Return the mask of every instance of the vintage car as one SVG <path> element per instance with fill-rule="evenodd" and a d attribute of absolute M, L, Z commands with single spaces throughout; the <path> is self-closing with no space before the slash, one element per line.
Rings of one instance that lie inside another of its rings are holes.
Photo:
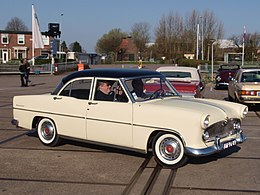
<path fill-rule="evenodd" d="M 245 104 L 260 104 L 260 70 L 259 68 L 257 69 L 241 69 L 236 73 L 235 78 L 231 80 L 229 85 L 228 88 L 228 95 L 229 99 L 234 101 L 237 102 Z"/>
<path fill-rule="evenodd" d="M 223 88 L 227 88 L 229 84 L 229 81 L 233 78 L 236 73 L 240 68 L 240 66 L 239 65 L 227 64 L 223 64 L 225 65 L 220 65 L 220 69 L 219 67 L 218 72 L 215 81 L 216 82 L 215 87 L 217 89 Z"/>
<path fill-rule="evenodd" d="M 172 84 L 175 88 L 182 96 L 189 97 L 202 97 L 204 88 L 204 85 L 202 81 L 201 76 L 197 68 L 191 67 L 171 66 L 167 66 L 165 67 L 160 67 L 155 71 L 157 71 L 163 74 Z"/>
<path fill-rule="evenodd" d="M 14 96 L 13 101 L 13 118 L 12 123 L 16 126 L 37 131 L 39 139 L 43 144 L 50 146 L 58 145 L 61 138 L 75 139 L 88 142 L 146 153 L 152 152 L 157 162 L 162 166 L 172 168 L 182 166 L 186 164 L 189 156 L 202 156 L 216 153 L 243 142 L 245 137 L 241 128 L 241 121 L 246 115 L 248 110 L 247 106 L 231 102 L 218 100 L 197 98 L 189 98 L 181 97 L 168 80 L 160 72 L 141 69 L 117 69 L 111 68 L 104 69 L 100 68 L 80 71 L 72 73 L 62 79 L 60 83 L 51 94 Z M 107 94 L 111 99 L 105 101 L 97 98 L 97 94 L 100 93 L 101 86 L 112 91 Z M 154 84 L 158 87 L 149 92 L 142 89 Z"/>

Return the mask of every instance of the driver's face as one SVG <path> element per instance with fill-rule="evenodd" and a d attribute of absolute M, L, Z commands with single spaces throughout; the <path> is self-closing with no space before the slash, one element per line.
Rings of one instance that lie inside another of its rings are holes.
<path fill-rule="evenodd" d="M 99 88 L 103 93 L 108 94 L 111 92 L 111 84 L 104 82 L 102 82 L 99 87 Z"/>

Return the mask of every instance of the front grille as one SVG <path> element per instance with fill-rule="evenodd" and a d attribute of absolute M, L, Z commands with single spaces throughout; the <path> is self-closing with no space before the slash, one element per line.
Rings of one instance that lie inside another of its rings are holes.
<path fill-rule="evenodd" d="M 217 138 L 222 138 L 235 134 L 239 133 L 240 129 L 236 129 L 234 128 L 234 124 L 239 123 L 241 122 L 237 119 L 229 119 L 227 120 L 218 122 L 212 125 L 206 129 L 205 128 L 204 134 L 207 133 L 208 133 L 208 139 L 204 141 L 206 141 L 207 142 L 215 140 Z"/>

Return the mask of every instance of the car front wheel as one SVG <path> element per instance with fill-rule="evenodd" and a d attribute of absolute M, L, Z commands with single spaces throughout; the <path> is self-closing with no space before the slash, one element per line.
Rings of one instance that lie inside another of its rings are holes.
<path fill-rule="evenodd" d="M 47 118 L 44 118 L 40 120 L 37 126 L 37 130 L 38 136 L 41 142 L 45 145 L 51 146 L 55 146 L 59 144 L 60 139 L 57 133 L 56 127 L 53 121 Z"/>
<path fill-rule="evenodd" d="M 184 155 L 184 146 L 180 138 L 173 134 L 165 133 L 160 133 L 154 138 L 153 143 L 153 152 L 155 159 L 157 163 L 166 168 L 177 168 L 182 166 L 188 161 L 188 157 Z"/>

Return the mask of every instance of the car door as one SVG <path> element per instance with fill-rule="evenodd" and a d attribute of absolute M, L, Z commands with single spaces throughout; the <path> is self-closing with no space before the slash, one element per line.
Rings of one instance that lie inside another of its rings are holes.
<path fill-rule="evenodd" d="M 126 96 L 128 100 L 123 102 L 120 102 L 115 99 L 112 101 L 108 101 L 96 100 L 94 99 L 97 88 L 92 95 L 92 101 L 88 102 L 87 115 L 87 139 L 92 141 L 121 146 L 132 147 L 132 104 L 128 97 Z M 118 87 L 115 85 L 119 84 L 119 81 L 113 81 L 115 83 L 112 87 L 114 91 Z M 96 84 L 98 81 L 96 79 Z"/>
<path fill-rule="evenodd" d="M 79 78 L 81 79 L 76 79 L 67 84 L 61 91 L 57 96 L 53 96 L 53 109 L 56 114 L 55 119 L 55 123 L 59 132 L 59 134 L 75 138 L 86 139 L 86 122 L 87 107 L 90 96 L 90 92 L 92 84 L 92 78 Z"/>

